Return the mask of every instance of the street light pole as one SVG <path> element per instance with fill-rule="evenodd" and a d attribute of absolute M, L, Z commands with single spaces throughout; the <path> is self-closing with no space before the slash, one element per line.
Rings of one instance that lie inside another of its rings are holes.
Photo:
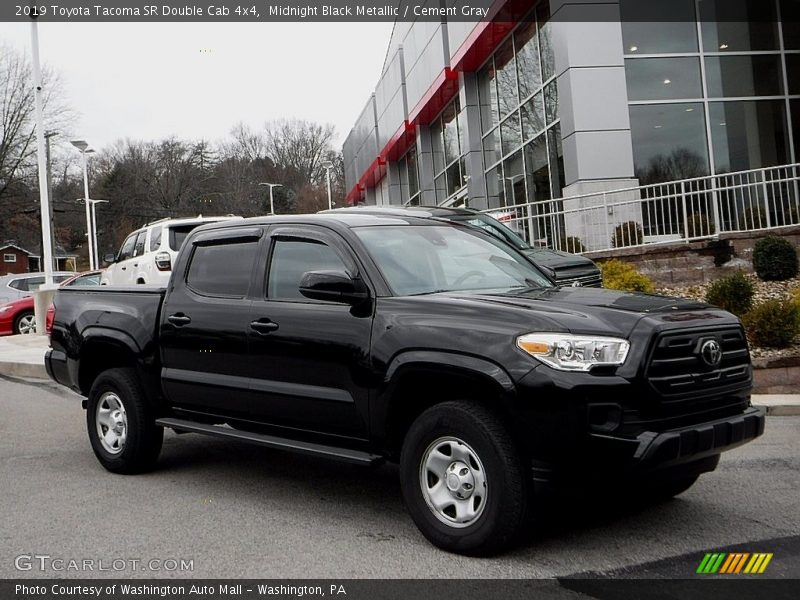
<path fill-rule="evenodd" d="M 83 140 L 76 140 L 71 142 L 73 146 L 77 148 L 81 153 L 82 157 L 82 161 L 84 182 L 84 191 L 85 209 L 89 263 L 90 270 L 96 269 L 91 210 L 89 199 L 88 170 L 87 152 L 94 152 L 88 149 L 89 147 L 87 142 Z"/>
<path fill-rule="evenodd" d="M 332 197 L 331 188 L 330 171 L 334 166 L 332 162 L 326 161 L 321 165 L 326 171 L 327 192 L 328 200 L 328 210 L 332 209 Z"/>
<path fill-rule="evenodd" d="M 40 199 L 40 206 L 42 242 L 42 255 L 44 263 L 45 286 L 49 288 L 53 285 L 53 266 L 52 235 L 46 159 L 45 134 L 45 129 L 43 116 L 42 81 L 39 52 L 38 29 L 38 22 L 34 19 L 31 24 L 32 64 L 35 104 L 38 172 Z"/>
<path fill-rule="evenodd" d="M 262 182 L 257 185 L 264 186 L 269 186 L 270 210 L 270 215 L 274 215 L 273 188 L 276 187 L 283 187 L 282 184 L 270 183 Z"/>
<path fill-rule="evenodd" d="M 92 235 L 92 244 L 95 269 L 99 267 L 98 234 L 97 229 L 96 206 L 99 203 L 108 203 L 108 200 L 87 200 L 91 205 Z"/>

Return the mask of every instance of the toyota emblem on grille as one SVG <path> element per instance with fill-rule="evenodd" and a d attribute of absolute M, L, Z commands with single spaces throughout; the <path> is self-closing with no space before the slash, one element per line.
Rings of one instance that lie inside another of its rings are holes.
<path fill-rule="evenodd" d="M 701 345 L 700 354 L 704 362 L 710 366 L 717 366 L 720 364 L 722 357 L 722 350 L 720 344 L 715 340 L 708 340 Z"/>

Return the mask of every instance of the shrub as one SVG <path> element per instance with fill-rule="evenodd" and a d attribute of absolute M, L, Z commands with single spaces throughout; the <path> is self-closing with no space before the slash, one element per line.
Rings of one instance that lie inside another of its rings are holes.
<path fill-rule="evenodd" d="M 754 285 L 742 272 L 738 272 L 730 276 L 714 281 L 708 288 L 706 294 L 706 301 L 709 303 L 740 316 L 744 315 L 751 309 L 754 293 Z"/>
<path fill-rule="evenodd" d="M 573 253 L 582 253 L 586 251 L 586 248 L 579 237 L 573 236 L 568 236 L 560 241 L 559 250 L 566 252 Z"/>
<path fill-rule="evenodd" d="M 800 330 L 800 308 L 795 302 L 784 300 L 770 300 L 757 306 L 744 316 L 743 321 L 749 338 L 752 344 L 760 347 L 785 348 L 791 345 Z"/>
<path fill-rule="evenodd" d="M 770 235 L 757 241 L 754 248 L 753 257 L 753 266 L 759 278 L 765 281 L 775 280 L 781 281 L 793 278 L 798 275 L 798 258 L 796 249 L 793 244 L 784 238 Z"/>
<path fill-rule="evenodd" d="M 619 224 L 615 229 L 611 241 L 612 247 L 623 247 L 639 245 L 643 242 L 643 233 L 641 225 L 634 220 Z"/>
<path fill-rule="evenodd" d="M 655 287 L 652 281 L 646 276 L 638 272 L 634 266 L 630 264 L 616 259 L 611 259 L 600 264 L 603 277 L 603 283 L 605 288 L 624 291 L 653 293 Z"/>
<path fill-rule="evenodd" d="M 716 233 L 714 224 L 705 213 L 693 213 L 687 218 L 688 234 L 689 238 L 714 235 Z"/>

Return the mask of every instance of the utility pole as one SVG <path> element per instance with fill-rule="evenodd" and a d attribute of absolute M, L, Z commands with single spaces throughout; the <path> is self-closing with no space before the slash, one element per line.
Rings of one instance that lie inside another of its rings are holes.
<path fill-rule="evenodd" d="M 46 167 L 47 173 L 48 191 L 50 226 L 52 232 L 55 232 L 54 223 L 54 210 L 53 203 L 52 182 L 51 153 L 50 138 L 59 134 L 54 131 L 47 131 L 44 135 L 46 143 Z M 48 240 L 43 239 L 42 246 L 49 243 L 51 248 L 51 253 L 55 258 L 55 244 L 54 235 Z M 58 265 L 56 264 L 55 266 L 57 271 Z M 54 261 L 57 263 L 57 257 Z"/>

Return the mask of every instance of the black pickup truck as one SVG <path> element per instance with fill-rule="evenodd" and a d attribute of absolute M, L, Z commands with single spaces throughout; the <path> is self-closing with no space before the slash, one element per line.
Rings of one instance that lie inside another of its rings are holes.
<path fill-rule="evenodd" d="M 737 318 L 711 306 L 686 300 L 585 288 L 556 288 L 516 249 L 473 227 L 414 217 L 335 213 L 263 218 L 206 225 L 192 232 L 183 245 L 167 289 L 63 288 L 57 292 L 47 369 L 52 378 L 83 395 L 90 443 L 102 466 L 115 473 L 136 473 L 153 467 L 160 452 L 164 428 L 211 435 L 366 465 L 398 461 L 404 499 L 412 517 L 426 538 L 440 547 L 461 553 L 488 554 L 508 548 L 529 518 L 537 519 L 531 500 L 541 490 L 574 483 L 629 488 L 649 498 L 664 498 L 681 493 L 718 464 L 720 454 L 762 434 L 766 413 L 750 404 L 752 369 L 744 332 Z"/>

